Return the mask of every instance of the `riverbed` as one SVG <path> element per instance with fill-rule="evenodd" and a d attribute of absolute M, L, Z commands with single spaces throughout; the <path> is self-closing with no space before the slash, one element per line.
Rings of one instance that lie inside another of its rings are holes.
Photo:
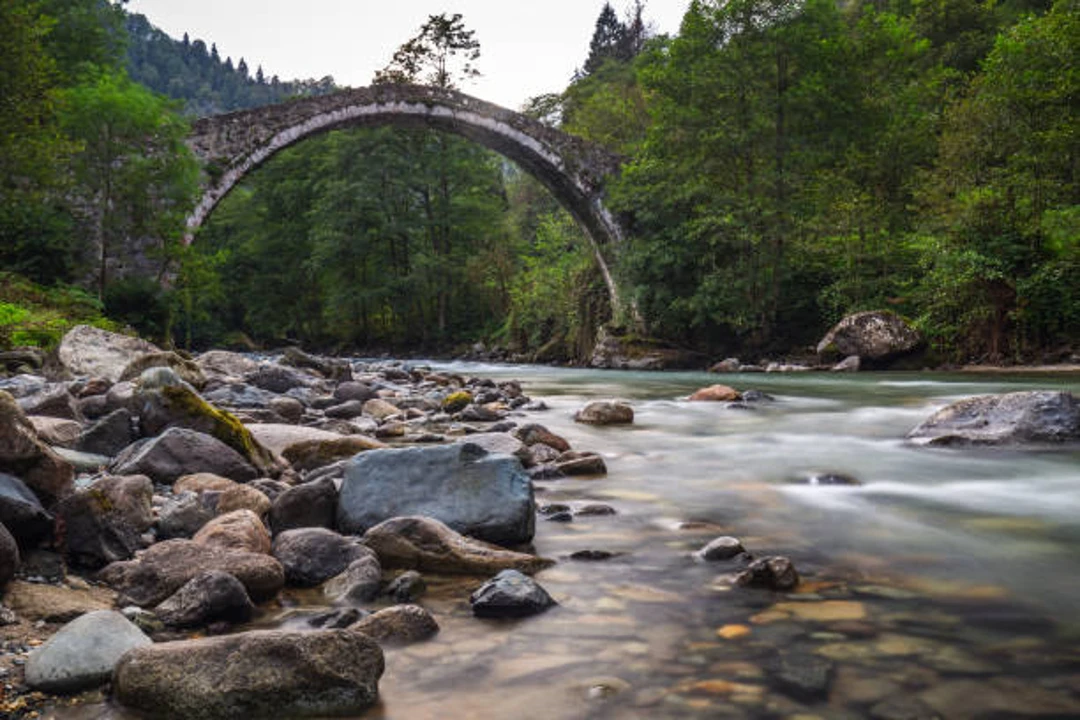
<path fill-rule="evenodd" d="M 364 718 L 859 718 L 1080 717 L 1080 552 L 1080 449 L 929 449 L 905 443 L 905 433 L 936 410 L 959 397 L 1024 389 L 1064 389 L 1080 395 L 1080 375 L 764 374 L 645 373 L 466 363 L 429 363 L 445 371 L 521 381 L 525 392 L 551 408 L 513 419 L 544 424 L 579 448 L 598 451 L 607 462 L 607 476 L 537 481 L 537 504 L 605 505 L 615 514 L 576 514 L 569 524 L 538 519 L 534 551 L 559 562 L 536 577 L 560 604 L 543 615 L 513 622 L 473 619 L 467 596 L 484 578 L 431 579 L 423 602 L 443 627 L 435 640 L 387 652 L 380 702 Z M 798 590 L 788 595 L 731 587 L 732 566 L 695 562 L 690 554 L 718 535 L 734 535 L 755 556 L 790 556 L 804 579 Z M 590 398 L 626 399 L 636 412 L 629 428 L 576 425 L 571 414 Z M 695 389 L 716 382 L 768 393 L 774 399 L 747 407 L 684 401 Z M 292 593 L 256 624 L 302 628 L 317 608 L 315 593 Z M 56 717 L 128 717 L 105 705 L 87 705 Z M 855 478 L 859 485 L 807 485 L 805 478 L 824 472 Z M 581 550 L 603 551 L 604 560 L 571 560 Z"/>

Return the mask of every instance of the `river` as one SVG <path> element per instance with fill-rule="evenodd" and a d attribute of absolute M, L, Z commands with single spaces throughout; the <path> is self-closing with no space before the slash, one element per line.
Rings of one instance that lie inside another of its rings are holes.
<path fill-rule="evenodd" d="M 763 374 L 646 373 L 463 363 L 430 363 L 455 373 L 520 380 L 526 393 L 551 407 L 527 417 L 566 437 L 575 448 L 601 452 L 610 470 L 605 477 L 538 481 L 537 504 L 610 505 L 615 515 L 577 515 L 569 524 L 538 520 L 535 550 L 560 562 L 536 578 L 561 604 L 543 615 L 513 622 L 479 621 L 469 613 L 468 596 L 480 579 L 432 579 L 424 602 L 443 626 L 435 640 L 387 652 L 387 669 L 380 685 L 382 702 L 364 718 L 931 718 L 1080 717 L 1080 621 L 1080 450 L 928 449 L 906 444 L 904 434 L 939 407 L 961 397 L 1023 389 L 1065 389 L 1080 394 L 1077 375 Z M 804 581 L 792 595 L 731 587 L 725 563 L 696 563 L 689 554 L 717 535 L 736 535 L 752 554 L 791 556 Z M 630 427 L 591 427 L 572 422 L 572 411 L 594 398 L 622 398 L 633 405 L 636 419 Z M 684 400 L 695 389 L 719 381 L 741 390 L 759 389 L 775 399 L 748 409 Z M 296 593 L 262 624 L 302 627 L 313 595 Z M 798 480 L 820 472 L 842 473 L 862 483 L 855 486 L 808 485 Z M 62 717 L 125 717 L 103 706 L 88 706 Z M 604 561 L 574 561 L 567 556 L 578 550 L 603 550 L 615 555 Z"/>

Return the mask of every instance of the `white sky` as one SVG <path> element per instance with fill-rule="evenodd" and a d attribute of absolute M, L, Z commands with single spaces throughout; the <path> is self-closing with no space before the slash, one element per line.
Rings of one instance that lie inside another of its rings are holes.
<path fill-rule="evenodd" d="M 466 27 L 475 31 L 482 50 L 478 65 L 483 76 L 462 91 L 516 110 L 531 96 L 564 90 L 576 68 L 584 63 L 596 20 L 605 0 L 548 0 L 539 3 L 504 0 L 305 0 L 128 0 L 128 10 L 146 15 L 150 22 L 178 40 L 187 31 L 191 38 L 217 44 L 221 59 L 231 56 L 235 65 L 243 56 L 253 74 L 260 63 L 267 77 L 277 74 L 282 80 L 320 78 L 331 74 L 339 85 L 368 86 L 375 71 L 385 66 L 398 46 L 415 34 L 430 14 L 461 13 Z M 646 0 L 644 16 L 661 33 L 675 34 L 690 0 Z M 630 0 L 612 0 L 613 7 L 622 15 Z"/>

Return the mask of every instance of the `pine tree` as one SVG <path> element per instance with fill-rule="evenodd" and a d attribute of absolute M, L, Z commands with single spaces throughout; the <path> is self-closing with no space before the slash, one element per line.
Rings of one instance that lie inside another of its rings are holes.
<path fill-rule="evenodd" d="M 605 3 L 597 20 L 593 36 L 590 42 L 590 48 L 589 55 L 584 65 L 584 71 L 586 75 L 591 74 L 597 70 L 609 59 L 618 58 L 621 46 L 625 43 L 626 28 L 619 19 L 610 3 Z"/>
<path fill-rule="evenodd" d="M 244 58 L 241 58 L 236 68 L 236 70 L 243 78 L 248 79 L 249 69 Z"/>

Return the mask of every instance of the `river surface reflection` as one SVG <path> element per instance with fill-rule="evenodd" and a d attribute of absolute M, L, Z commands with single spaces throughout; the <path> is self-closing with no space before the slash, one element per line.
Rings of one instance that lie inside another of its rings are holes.
<path fill-rule="evenodd" d="M 380 705 L 365 718 L 933 718 L 1080 717 L 1080 651 L 1073 650 L 1080 626 L 1080 450 L 926 449 L 904 443 L 905 433 L 941 406 L 961 397 L 1023 389 L 1065 389 L 1080 394 L 1077 375 L 759 374 L 649 373 L 431 362 L 447 372 L 521 381 L 526 394 L 545 401 L 551 409 L 513 419 L 544 424 L 579 448 L 601 452 L 610 471 L 606 477 L 538 481 L 537 503 L 609 504 L 616 515 L 575 517 L 571 523 L 538 522 L 535 550 L 560 562 L 536 577 L 561 605 L 544 615 L 508 623 L 473 619 L 467 597 L 483 578 L 433 579 L 424 603 L 443 627 L 434 641 L 388 651 Z M 788 596 L 728 587 L 724 565 L 694 563 L 689 554 L 722 533 L 737 536 L 754 555 L 787 554 L 805 579 L 799 591 Z M 589 427 L 572 422 L 573 410 L 595 398 L 620 398 L 631 402 L 637 415 L 632 427 Z M 760 389 L 776 399 L 747 409 L 684 400 L 694 389 L 719 381 L 741 390 Z M 297 594 L 262 623 L 302 627 L 316 595 Z M 859 479 L 859 486 L 814 486 L 795 482 L 814 471 L 840 473 Z M 99 704 L 65 712 L 57 717 L 126 717 Z M 606 562 L 573 561 L 567 556 L 581 549 L 616 553 Z"/>

